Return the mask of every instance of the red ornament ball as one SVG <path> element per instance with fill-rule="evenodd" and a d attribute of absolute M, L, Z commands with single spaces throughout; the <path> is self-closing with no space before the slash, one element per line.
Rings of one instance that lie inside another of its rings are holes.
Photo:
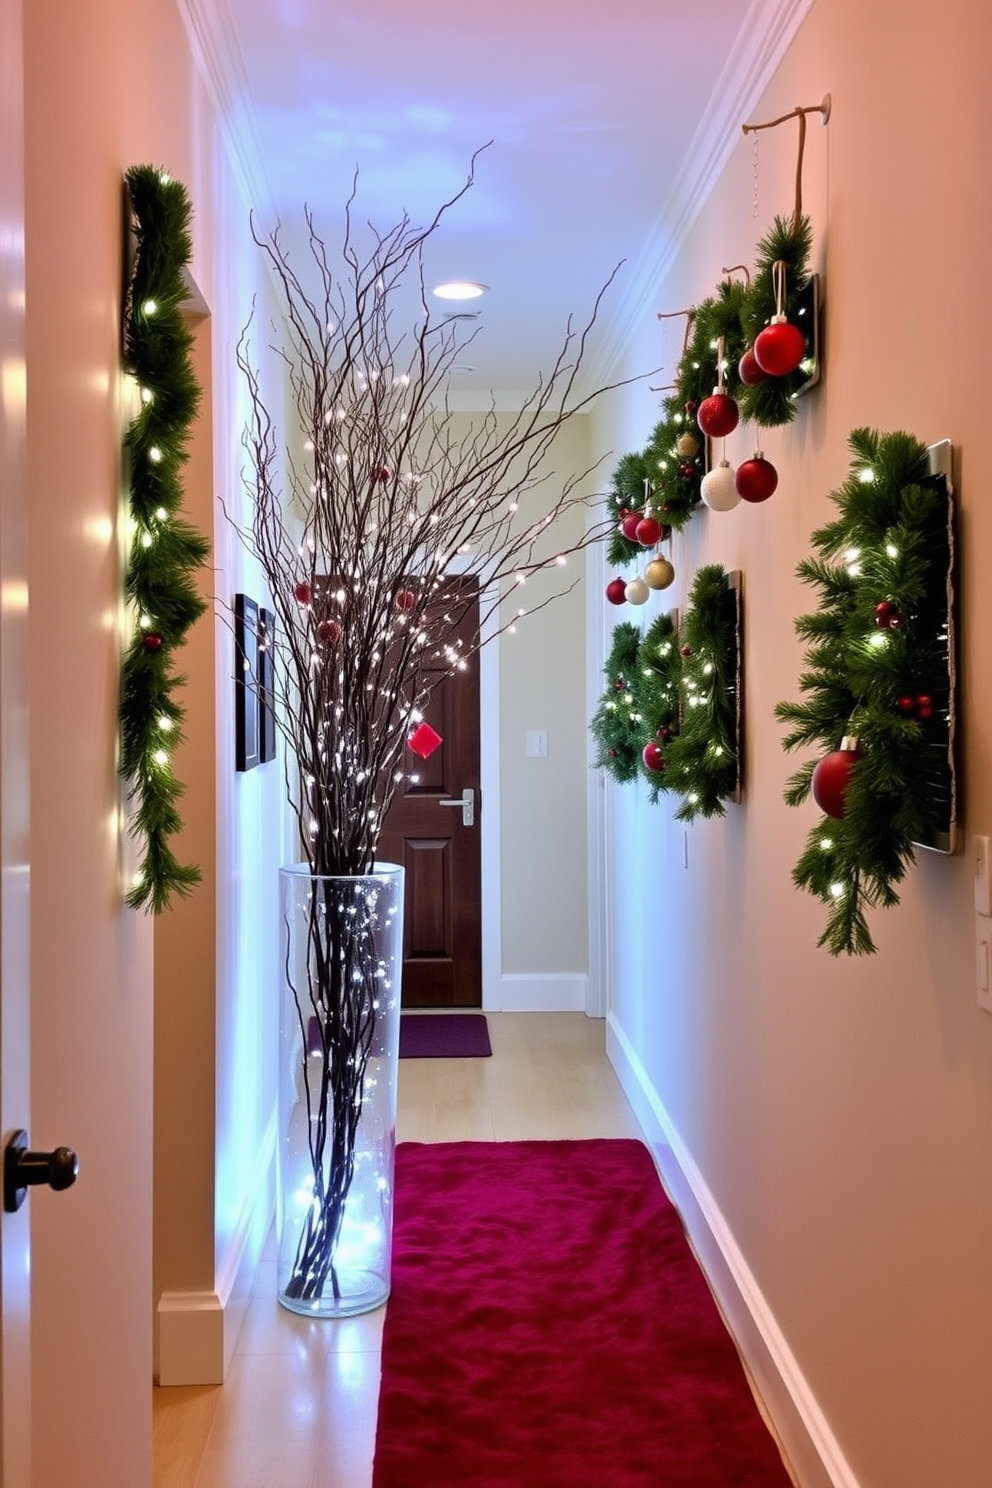
<path fill-rule="evenodd" d="M 716 389 L 713 394 L 702 401 L 697 412 L 697 422 L 702 432 L 710 437 L 718 438 L 727 436 L 736 428 L 739 421 L 739 411 L 736 400 Z"/>
<path fill-rule="evenodd" d="M 605 590 L 607 600 L 612 604 L 617 605 L 623 605 L 626 601 L 626 583 L 624 579 L 617 577 L 610 581 Z"/>
<path fill-rule="evenodd" d="M 754 457 L 741 463 L 736 470 L 735 479 L 735 489 L 742 499 L 751 503 L 759 503 L 768 499 L 776 490 L 778 482 L 778 474 L 774 466 L 759 452 L 755 453 Z"/>
<path fill-rule="evenodd" d="M 915 717 L 921 721 L 925 721 L 933 716 L 934 708 L 933 699 L 928 695 L 918 695 L 914 701 L 914 709 Z"/>
<path fill-rule="evenodd" d="M 665 763 L 661 747 L 654 741 L 649 741 L 642 750 L 642 759 L 645 766 L 650 772 L 662 772 L 665 768 Z"/>
<path fill-rule="evenodd" d="M 815 802 L 825 814 L 840 820 L 845 814 L 845 798 L 854 768 L 862 756 L 856 739 L 843 738 L 839 749 L 828 754 L 816 765 L 812 777 L 812 794 Z"/>
<path fill-rule="evenodd" d="M 680 472 L 683 476 L 690 477 L 695 473 L 696 468 L 694 464 L 690 463 L 682 463 L 680 466 Z"/>
<path fill-rule="evenodd" d="M 379 466 L 374 466 L 370 472 L 370 476 L 373 482 L 382 483 L 388 482 L 392 476 L 392 471 L 387 467 L 383 465 Z"/>
<path fill-rule="evenodd" d="M 748 386 L 756 386 L 765 381 L 767 376 L 757 360 L 753 348 L 748 348 L 740 359 L 738 365 L 738 374 L 742 383 Z"/>
<path fill-rule="evenodd" d="M 688 400 L 685 404 L 685 412 L 690 417 L 696 413 L 697 409 L 697 403 L 693 400 Z"/>
<path fill-rule="evenodd" d="M 300 581 L 294 587 L 293 591 L 294 597 L 300 605 L 305 606 L 310 604 L 312 597 L 312 589 L 310 584 L 305 581 Z"/>
<path fill-rule="evenodd" d="M 663 741 L 667 741 L 670 736 L 670 729 L 666 726 L 662 726 L 658 731 L 658 735 Z"/>
<path fill-rule="evenodd" d="M 338 621 L 324 619 L 317 625 L 316 632 L 318 641 L 327 644 L 335 644 L 340 640 L 342 633 L 342 627 Z"/>
<path fill-rule="evenodd" d="M 636 529 L 636 539 L 639 544 L 646 547 L 654 546 L 659 540 L 661 536 L 661 525 L 654 517 L 644 516 L 638 523 Z"/>
<path fill-rule="evenodd" d="M 683 645 L 680 649 L 681 655 L 686 658 L 692 654 L 691 648 L 687 645 Z"/>
<path fill-rule="evenodd" d="M 617 758 L 617 753 L 616 749 L 612 748 L 608 752 L 608 756 L 611 758 Z"/>
<path fill-rule="evenodd" d="M 903 625 L 903 620 L 894 603 L 888 600 L 883 600 L 875 606 L 875 625 L 882 629 L 899 628 Z"/>
<path fill-rule="evenodd" d="M 915 701 L 913 697 L 908 695 L 903 695 L 898 698 L 896 706 L 899 712 L 906 716 L 911 715 L 914 711 L 915 705 Z"/>
<path fill-rule="evenodd" d="M 159 650 L 163 643 L 163 638 L 159 633 L 148 631 L 142 637 L 142 643 L 146 651 L 153 654 Z"/>
<path fill-rule="evenodd" d="M 399 611 L 404 612 L 409 612 L 413 607 L 416 601 L 416 597 L 412 590 L 402 589 L 396 592 L 394 603 Z"/>
<path fill-rule="evenodd" d="M 639 511 L 630 511 L 625 514 L 621 523 L 621 530 L 624 537 L 633 542 L 637 540 L 637 528 L 642 519 L 642 513 Z"/>
<path fill-rule="evenodd" d="M 769 325 L 762 330 L 756 338 L 753 349 L 755 358 L 762 371 L 771 376 L 783 376 L 797 369 L 805 354 L 806 344 L 802 331 L 783 316 L 775 316 Z"/>

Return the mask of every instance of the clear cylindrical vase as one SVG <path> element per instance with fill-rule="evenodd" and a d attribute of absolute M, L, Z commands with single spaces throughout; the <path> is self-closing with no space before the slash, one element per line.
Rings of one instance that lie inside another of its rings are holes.
<path fill-rule="evenodd" d="M 342 1317 L 372 1310 L 387 1300 L 390 1287 L 400 988 L 403 947 L 403 868 L 383 863 L 364 876 L 314 876 L 305 863 L 280 869 L 282 986 L 279 1043 L 277 1193 L 278 1299 L 284 1307 L 307 1316 Z"/>

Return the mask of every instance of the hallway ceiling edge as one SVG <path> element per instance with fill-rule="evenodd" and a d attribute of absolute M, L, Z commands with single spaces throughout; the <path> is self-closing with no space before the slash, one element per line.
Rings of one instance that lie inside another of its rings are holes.
<path fill-rule="evenodd" d="M 609 382 L 644 314 L 653 315 L 665 275 L 740 137 L 740 127 L 791 43 L 814 0 L 614 0 L 612 7 L 577 11 L 570 0 L 505 0 L 497 13 L 462 0 L 423 0 L 418 9 L 387 0 L 372 11 L 351 0 L 176 0 L 195 61 L 221 122 L 236 176 L 257 222 L 267 230 L 279 221 L 287 243 L 299 242 L 304 201 L 332 237 L 357 164 L 359 174 L 358 217 L 388 228 L 405 209 L 419 222 L 463 181 L 473 147 L 493 138 L 476 171 L 476 184 L 429 244 L 428 277 L 469 277 L 490 284 L 463 374 L 451 380 L 453 406 L 514 405 L 558 352 L 569 315 L 580 328 L 609 272 L 623 259 L 587 353 L 583 387 Z"/>

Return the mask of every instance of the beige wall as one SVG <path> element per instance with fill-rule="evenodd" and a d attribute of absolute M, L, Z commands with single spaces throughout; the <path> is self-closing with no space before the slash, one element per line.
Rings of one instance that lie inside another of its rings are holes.
<path fill-rule="evenodd" d="M 588 970 L 585 801 L 588 777 L 585 702 L 585 555 L 575 554 L 564 568 L 557 567 L 535 576 L 513 593 L 504 609 L 532 608 L 500 642 L 501 852 L 502 955 L 503 975 L 535 979 L 530 989 L 535 1005 L 555 1006 L 556 995 L 568 996 Z M 581 415 L 563 428 L 555 443 L 546 482 L 533 493 L 534 510 L 547 511 L 567 477 L 590 467 L 588 418 Z M 575 507 L 548 529 L 551 546 L 556 552 L 581 540 L 585 526 L 585 508 Z M 526 733 L 537 730 L 547 733 L 547 758 L 528 757 L 525 752 Z M 557 596 L 544 610 L 535 608 L 550 596 Z M 590 479 L 579 492 L 596 490 Z"/>
<path fill-rule="evenodd" d="M 797 760 L 783 754 L 773 704 L 796 695 L 801 656 L 792 621 L 812 600 L 793 572 L 848 466 L 847 433 L 859 423 L 953 441 L 959 497 L 960 734 L 965 834 L 992 832 L 990 632 L 979 604 L 992 521 L 981 472 L 986 430 L 987 246 L 992 225 L 984 137 L 989 14 L 980 0 L 902 6 L 891 1 L 819 0 L 751 118 L 764 119 L 832 93 L 832 121 L 810 124 L 805 185 L 826 298 L 824 382 L 791 429 L 766 433 L 762 446 L 781 474 L 771 501 L 718 516 L 702 511 L 676 545 L 677 604 L 698 564 L 715 560 L 744 571 L 746 617 L 747 769 L 745 805 L 688 831 L 688 870 L 683 867 L 683 828 L 634 788 L 611 791 L 614 1033 L 648 1116 L 676 1139 L 704 1197 L 710 1197 L 838 1450 L 844 1485 L 882 1488 L 985 1488 L 992 1473 L 992 1019 L 976 1008 L 970 856 L 922 856 L 905 883 L 900 908 L 872 916 L 877 956 L 835 960 L 816 947 L 823 907 L 793 889 L 789 875 L 816 811 L 785 808 L 781 791 Z M 724 265 L 753 260 L 756 239 L 777 212 L 791 211 L 796 128 L 761 134 L 759 216 L 753 218 L 751 142 L 741 140 L 655 302 L 648 304 L 632 367 L 675 362 L 677 331 L 660 329 L 654 315 L 710 293 Z M 658 409 L 643 392 L 619 402 L 600 434 L 648 432 Z M 752 449 L 744 433 L 727 442 L 734 462 Z"/>

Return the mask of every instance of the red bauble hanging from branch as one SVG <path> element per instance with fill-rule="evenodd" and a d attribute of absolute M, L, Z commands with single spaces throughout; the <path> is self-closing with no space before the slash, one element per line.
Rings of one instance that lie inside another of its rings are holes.
<path fill-rule="evenodd" d="M 635 530 L 636 540 L 641 546 L 652 547 L 660 540 L 662 533 L 661 525 L 654 517 L 644 516 L 638 522 Z"/>
<path fill-rule="evenodd" d="M 627 540 L 633 542 L 637 541 L 636 533 L 639 524 L 643 519 L 643 513 L 638 510 L 625 512 L 621 521 L 621 532 Z"/>
<path fill-rule="evenodd" d="M 721 335 L 717 342 L 717 386 L 712 394 L 701 402 L 696 413 L 697 424 L 704 434 L 711 438 L 724 438 L 736 428 L 739 421 L 739 409 L 736 401 L 724 392 L 724 339 Z"/>
<path fill-rule="evenodd" d="M 753 457 L 738 466 L 735 477 L 735 489 L 742 499 L 751 503 L 759 503 L 768 499 L 776 490 L 778 482 L 778 474 L 774 466 L 758 450 Z"/>
<path fill-rule="evenodd" d="M 748 348 L 741 357 L 738 364 L 738 374 L 742 383 L 747 386 L 757 386 L 766 380 L 767 375 L 756 359 L 753 348 Z"/>
<path fill-rule="evenodd" d="M 663 772 L 665 768 L 665 762 L 660 745 L 654 741 L 649 741 L 642 749 L 642 759 L 646 768 L 653 773 Z"/>
<path fill-rule="evenodd" d="M 841 740 L 840 748 L 821 759 L 814 769 L 811 784 L 813 799 L 824 813 L 836 819 L 844 818 L 846 807 L 846 794 L 854 768 L 863 757 L 856 737 L 846 736 Z"/>
<path fill-rule="evenodd" d="M 697 422 L 703 433 L 712 438 L 726 437 L 736 428 L 739 421 L 739 410 L 736 401 L 718 388 L 700 403 L 697 413 Z"/>
<path fill-rule="evenodd" d="M 623 578 L 617 577 L 608 583 L 605 591 L 607 600 L 614 605 L 623 605 L 626 601 L 626 582 Z"/>
<path fill-rule="evenodd" d="M 788 321 L 784 311 L 786 265 L 784 260 L 777 260 L 772 267 L 776 301 L 776 313 L 769 324 L 756 336 L 753 349 L 755 360 L 762 371 L 771 376 L 784 376 L 795 370 L 801 363 L 806 353 L 805 337 L 799 327 Z"/>

